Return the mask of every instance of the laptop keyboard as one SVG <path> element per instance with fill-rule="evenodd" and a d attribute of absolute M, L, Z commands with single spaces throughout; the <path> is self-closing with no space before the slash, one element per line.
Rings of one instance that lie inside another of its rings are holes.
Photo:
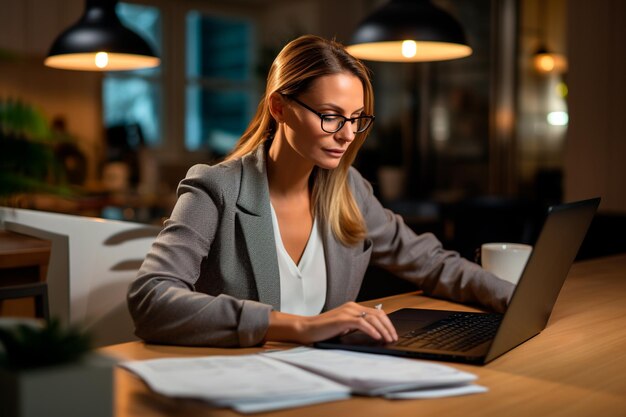
<path fill-rule="evenodd" d="M 426 327 L 410 331 L 400 336 L 396 345 L 406 347 L 432 349 L 455 351 L 467 351 L 490 339 L 495 335 L 501 320 L 502 316 L 498 314 L 468 314 L 460 312 L 461 313 L 455 313 Z"/>

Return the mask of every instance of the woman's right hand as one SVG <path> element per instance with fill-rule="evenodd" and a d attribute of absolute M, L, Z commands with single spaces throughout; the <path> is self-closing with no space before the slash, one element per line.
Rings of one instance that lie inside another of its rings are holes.
<path fill-rule="evenodd" d="M 398 340 L 396 330 L 384 311 L 375 308 L 365 307 L 354 302 L 349 302 L 339 307 L 316 316 L 299 316 L 275 311 L 271 311 L 269 326 L 266 336 L 266 341 L 273 341 L 294 342 L 304 344 L 308 344 L 348 333 L 355 330 L 359 330 L 367 334 L 374 339 L 390 343 Z"/>

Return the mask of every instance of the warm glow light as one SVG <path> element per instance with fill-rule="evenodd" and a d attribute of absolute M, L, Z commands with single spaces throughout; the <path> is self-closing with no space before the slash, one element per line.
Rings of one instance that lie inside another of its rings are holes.
<path fill-rule="evenodd" d="M 355 44 L 347 47 L 348 52 L 354 56 L 361 59 L 376 61 L 397 62 L 422 62 L 447 60 L 461 58 L 471 55 L 472 50 L 469 46 L 465 45 L 441 42 L 416 41 L 412 41 L 415 45 L 415 52 L 413 56 L 407 57 L 404 53 L 404 41 L 388 41 L 382 42 Z"/>
<path fill-rule="evenodd" d="M 417 51 L 417 45 L 415 41 L 411 40 L 404 40 L 402 43 L 402 55 L 406 58 L 412 58 L 416 55 Z"/>
<path fill-rule="evenodd" d="M 109 59 L 108 58 L 108 54 L 105 52 L 97 52 L 95 56 L 95 65 L 99 68 L 105 68 L 108 64 Z"/>
<path fill-rule="evenodd" d="M 554 72 L 559 73 L 565 72 L 567 69 L 567 61 L 565 57 L 559 54 L 555 53 L 539 53 L 533 56 L 533 63 L 535 70 L 541 73 L 550 73 Z"/>
<path fill-rule="evenodd" d="M 554 60 L 552 56 L 547 54 L 544 54 L 537 57 L 537 59 L 536 64 L 538 69 L 544 72 L 549 72 L 553 70 L 555 66 L 555 64 Z"/>
<path fill-rule="evenodd" d="M 569 117 L 568 118 L 568 113 L 563 111 L 556 111 L 548 113 L 547 118 L 548 123 L 553 126 L 564 126 L 568 125 Z"/>
<path fill-rule="evenodd" d="M 50 67 L 70 70 L 93 71 L 112 71 L 131 70 L 143 68 L 151 68 L 159 65 L 161 61 L 157 57 L 127 54 L 97 52 L 99 53 L 87 53 L 69 54 L 50 56 L 44 61 L 45 65 Z M 104 54 L 105 58 L 98 58 L 99 54 Z"/>

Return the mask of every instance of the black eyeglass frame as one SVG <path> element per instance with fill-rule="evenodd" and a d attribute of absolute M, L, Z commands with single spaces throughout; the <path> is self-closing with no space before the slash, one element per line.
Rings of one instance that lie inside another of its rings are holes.
<path fill-rule="evenodd" d="M 371 127 L 375 119 L 375 115 L 363 115 L 352 118 L 348 118 L 344 116 L 339 114 L 329 113 L 323 113 L 319 112 L 292 96 L 283 95 L 291 100 L 295 102 L 306 109 L 315 114 L 320 118 L 320 126 L 323 131 L 327 133 L 335 133 L 341 130 L 348 121 L 351 125 L 356 121 L 358 127 L 358 120 L 369 120 L 368 124 L 362 129 L 355 132 L 353 131 L 355 134 L 364 132 Z M 339 126 L 336 130 L 332 131 L 326 130 L 323 126 L 325 117 L 337 117 L 343 119 Z"/>

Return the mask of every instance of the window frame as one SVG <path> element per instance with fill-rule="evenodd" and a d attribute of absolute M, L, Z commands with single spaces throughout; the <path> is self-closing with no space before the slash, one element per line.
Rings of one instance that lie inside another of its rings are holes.
<path fill-rule="evenodd" d="M 148 147 L 155 149 L 162 146 L 164 139 L 163 126 L 163 118 L 164 108 L 163 110 L 164 95 L 163 68 L 158 66 L 159 70 L 152 73 L 141 72 L 143 70 L 133 71 L 117 71 L 106 73 L 102 80 L 102 111 L 103 123 L 106 128 L 107 122 L 105 116 L 105 97 L 104 84 L 107 79 L 126 80 L 139 79 L 156 86 L 159 87 L 160 102 L 156 103 L 157 111 L 157 119 L 159 123 L 159 137 L 156 138 L 157 145 L 148 145 Z M 150 7 L 158 9 L 160 13 L 160 17 L 161 29 L 160 38 L 161 55 L 163 54 L 164 46 L 164 41 L 165 35 L 163 26 L 163 12 L 158 6 L 145 2 L 123 1 L 121 3 Z"/>
<path fill-rule="evenodd" d="M 203 14 L 236 19 L 247 20 L 252 23 L 253 37 L 252 51 L 256 51 L 260 47 L 257 35 L 264 11 L 263 6 L 221 4 L 193 0 L 172 2 L 167 0 L 123 0 L 127 3 L 156 7 L 161 11 L 162 37 L 161 73 L 162 92 L 161 99 L 161 132 L 162 136 L 160 145 L 150 149 L 151 153 L 162 163 L 192 164 L 198 162 L 207 162 L 207 157 L 211 157 L 208 150 L 201 148 L 193 151 L 186 149 L 185 143 L 186 119 L 187 62 L 186 51 L 186 18 L 188 13 L 193 11 Z M 256 98 L 260 97 L 258 77 L 252 77 L 251 86 Z M 253 66 L 258 61 L 257 57 L 253 57 Z"/>
<path fill-rule="evenodd" d="M 186 56 L 185 69 L 185 103 L 188 104 L 188 94 L 191 87 L 196 87 L 201 92 L 213 92 L 217 93 L 228 92 L 241 92 L 250 94 L 248 107 L 245 112 L 248 114 L 248 121 L 252 119 L 258 100 L 258 83 L 256 79 L 256 50 L 258 46 L 255 41 L 256 22 L 247 17 L 227 15 L 214 13 L 205 13 L 196 9 L 192 9 L 185 15 L 186 23 L 190 13 L 194 12 L 200 15 L 200 18 L 204 16 L 219 19 L 231 20 L 239 22 L 244 22 L 249 25 L 251 33 L 251 43 L 247 52 L 250 56 L 250 68 L 248 68 L 249 73 L 247 79 L 241 80 L 236 80 L 228 78 L 214 77 L 208 77 L 200 75 L 190 75 L 187 67 L 190 62 L 190 57 Z M 188 125 L 189 109 L 185 108 L 185 123 L 183 143 L 188 152 L 211 152 L 208 148 L 202 145 L 202 139 L 199 139 L 201 145 L 197 151 L 187 149 L 188 139 Z M 200 128 L 200 133 L 204 133 Z"/>

